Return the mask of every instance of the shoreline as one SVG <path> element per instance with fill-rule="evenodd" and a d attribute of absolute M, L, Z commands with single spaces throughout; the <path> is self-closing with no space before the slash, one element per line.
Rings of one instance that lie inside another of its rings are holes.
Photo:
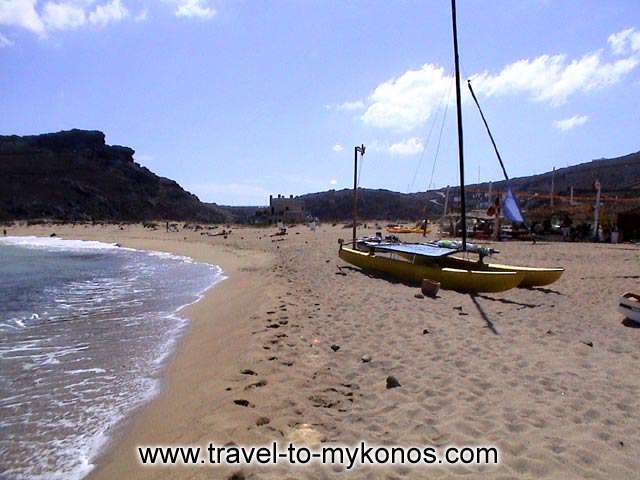
<path fill-rule="evenodd" d="M 337 239 L 349 234 L 342 225 L 322 225 L 313 232 L 305 226 L 290 227 L 286 236 L 272 236 L 274 228 L 234 227 L 229 238 L 209 236 L 207 227 L 171 233 L 146 229 L 139 225 L 52 226 L 12 228 L 9 233 L 105 241 L 141 249 L 167 251 L 221 266 L 228 278 L 183 312 L 192 322 L 164 368 L 162 393 L 134 414 L 98 459 L 89 479 L 195 479 L 370 478 L 516 478 L 631 478 L 640 466 L 640 423 L 636 415 L 640 380 L 635 372 L 639 356 L 640 329 L 623 319 L 615 306 L 621 292 L 637 290 L 640 246 L 557 242 L 487 242 L 502 252 L 498 259 L 516 265 L 566 267 L 564 275 L 551 286 L 475 296 L 442 289 L 436 298 L 415 297 L 419 289 L 347 266 L 337 256 Z M 136 446 L 263 445 L 275 440 L 317 446 L 319 442 L 347 445 L 358 444 L 446 446 L 486 445 L 499 447 L 501 464 L 496 467 L 362 467 L 351 471 L 317 464 L 301 469 L 284 464 L 270 467 L 173 466 L 142 467 L 137 459 Z M 401 386 L 389 390 L 385 379 L 394 376 Z M 360 229 L 362 234 L 375 233 L 373 227 Z M 408 235 L 404 240 L 420 240 L 420 235 Z"/>
<path fill-rule="evenodd" d="M 188 319 L 187 329 L 177 338 L 170 354 L 162 360 L 162 366 L 158 380 L 158 391 L 148 400 L 129 411 L 117 424 L 92 460 L 92 469 L 83 479 L 142 478 L 155 477 L 159 469 L 139 468 L 136 445 L 163 443 L 161 438 L 166 438 L 165 444 L 176 443 L 171 434 L 171 426 L 197 423 L 197 413 L 202 407 L 203 399 L 194 384 L 200 381 L 223 383 L 220 378 L 231 372 L 246 352 L 242 347 L 250 340 L 246 321 L 236 322 L 239 312 L 250 310 L 242 300 L 247 293 L 259 302 L 259 292 L 248 271 L 257 268 L 267 268 L 271 260 L 266 252 L 248 251 L 238 252 L 223 246 L 208 244 L 197 239 L 177 240 L 169 235 L 165 238 L 159 238 L 159 232 L 147 232 L 140 228 L 129 228 L 123 233 L 112 226 L 104 233 L 92 228 L 88 231 L 67 225 L 12 228 L 9 235 L 31 235 L 48 237 L 53 230 L 60 239 L 93 240 L 108 243 L 117 243 L 123 247 L 147 251 L 157 251 L 188 257 L 195 261 L 218 266 L 222 269 L 223 278 L 212 284 L 197 301 L 181 307 L 175 314 Z M 222 401 L 225 393 L 220 387 L 208 401 Z M 217 374 L 207 368 L 210 363 L 216 365 Z M 175 473 L 175 467 L 166 471 Z M 219 349 L 211 348 L 216 343 Z"/>

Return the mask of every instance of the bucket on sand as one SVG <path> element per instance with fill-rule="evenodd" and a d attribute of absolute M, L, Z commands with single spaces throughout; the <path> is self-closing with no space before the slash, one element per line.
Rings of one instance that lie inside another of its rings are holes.
<path fill-rule="evenodd" d="M 432 281 L 428 279 L 423 279 L 421 287 L 421 291 L 425 296 L 434 297 L 436 296 L 439 290 L 440 286 L 439 282 Z"/>

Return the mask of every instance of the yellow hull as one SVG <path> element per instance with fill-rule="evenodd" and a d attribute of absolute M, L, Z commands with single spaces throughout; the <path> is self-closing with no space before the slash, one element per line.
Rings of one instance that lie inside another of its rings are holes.
<path fill-rule="evenodd" d="M 526 288 L 549 285 L 553 283 L 559 279 L 564 271 L 564 268 L 547 268 L 527 267 L 489 263 L 487 264 L 479 264 L 476 262 L 455 257 L 445 257 L 440 261 L 442 265 L 454 268 L 466 269 L 471 268 L 482 271 L 495 272 L 509 272 L 513 271 L 522 273 L 524 277 L 518 286 L 522 288 Z"/>
<path fill-rule="evenodd" d="M 385 230 L 390 233 L 400 234 L 411 233 L 418 233 L 420 234 L 425 233 L 424 228 L 416 227 L 389 227 Z M 426 233 L 430 233 L 430 229 L 428 228 L 427 227 Z"/>
<path fill-rule="evenodd" d="M 564 268 L 547 268 L 525 267 L 496 264 L 489 263 L 488 266 L 490 271 L 514 271 L 524 273 L 524 278 L 518 287 L 526 288 L 549 285 L 553 283 L 559 279 L 564 271 Z"/>
<path fill-rule="evenodd" d="M 440 282 L 441 288 L 459 291 L 476 293 L 485 292 L 489 293 L 505 291 L 518 286 L 522 281 L 524 276 L 523 272 L 505 271 L 481 271 L 442 267 L 432 264 L 414 264 L 407 261 L 371 254 L 349 248 L 343 247 L 339 250 L 339 255 L 342 260 L 361 268 L 382 272 L 401 280 L 411 283 L 420 283 L 424 279 Z"/>

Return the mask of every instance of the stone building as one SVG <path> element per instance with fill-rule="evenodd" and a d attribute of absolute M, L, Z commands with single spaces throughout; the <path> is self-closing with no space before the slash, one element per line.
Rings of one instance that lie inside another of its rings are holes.
<path fill-rule="evenodd" d="M 285 223 L 297 223 L 305 221 L 306 215 L 303 201 L 295 198 L 291 195 L 288 197 L 278 194 L 277 197 L 270 195 L 269 202 L 269 211 L 272 223 L 284 222 Z"/>

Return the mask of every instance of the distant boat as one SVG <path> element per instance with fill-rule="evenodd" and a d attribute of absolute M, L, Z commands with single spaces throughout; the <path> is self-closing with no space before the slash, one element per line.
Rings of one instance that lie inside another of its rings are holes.
<path fill-rule="evenodd" d="M 547 285 L 559 279 L 563 272 L 564 268 L 546 268 L 524 267 L 487 263 L 483 261 L 486 256 L 498 252 L 492 249 L 467 244 L 466 214 L 464 182 L 463 133 L 462 128 L 460 83 L 455 0 L 451 0 L 455 70 L 460 178 L 460 185 L 462 241 L 442 241 L 435 243 L 413 243 L 401 242 L 395 238 L 370 237 L 358 240 L 356 236 L 357 214 L 357 165 L 358 153 L 364 154 L 364 146 L 355 148 L 353 206 L 353 238 L 350 245 L 340 241 L 339 257 L 346 262 L 364 269 L 376 271 L 387 274 L 407 282 L 419 283 L 424 279 L 440 282 L 442 288 L 465 292 L 498 292 L 517 287 L 531 287 Z M 452 256 L 457 252 L 476 253 L 480 256 L 477 261 Z M 513 205 L 517 210 L 517 205 L 513 199 Z"/>
<path fill-rule="evenodd" d="M 387 232 L 394 234 L 405 234 L 416 233 L 426 235 L 426 233 L 430 233 L 429 223 L 425 220 L 413 226 L 402 226 L 398 225 L 390 226 L 386 228 Z"/>

